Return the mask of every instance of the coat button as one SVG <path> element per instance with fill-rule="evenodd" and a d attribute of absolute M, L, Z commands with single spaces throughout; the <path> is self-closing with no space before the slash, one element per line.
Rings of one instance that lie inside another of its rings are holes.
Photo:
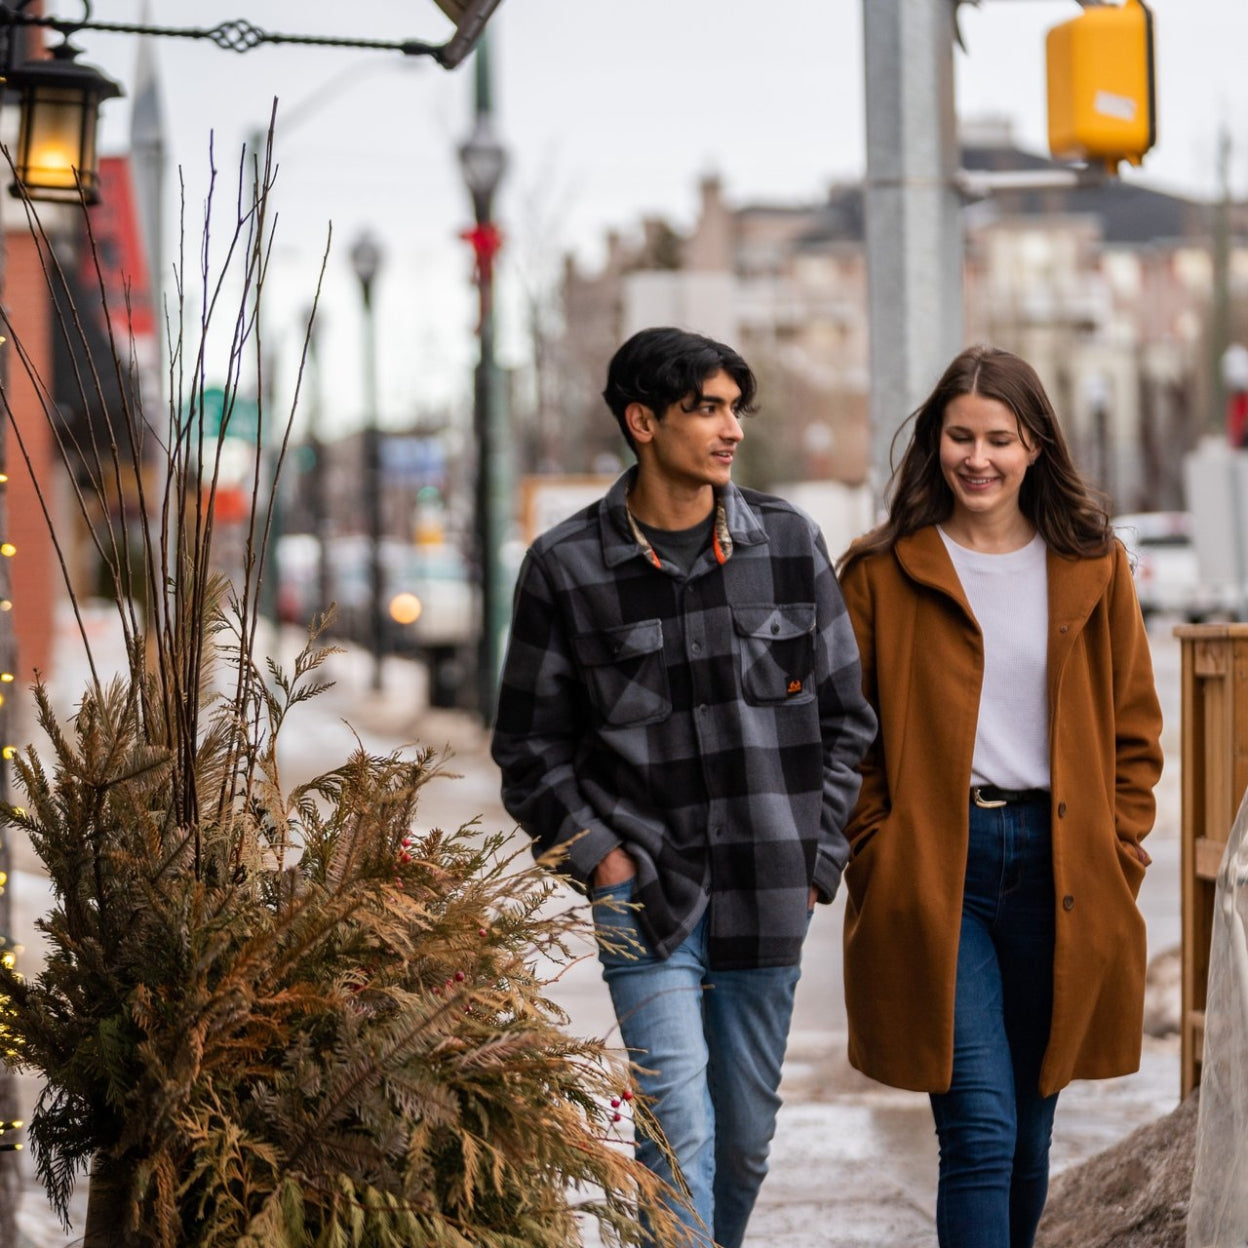
<path fill-rule="evenodd" d="M 1069 631 L 1069 627 L 1066 625 L 1061 625 L 1059 628 L 1059 633 L 1065 634 Z"/>
<path fill-rule="evenodd" d="M 1065 802 L 1059 802 L 1057 808 L 1057 813 L 1059 818 L 1064 817 L 1067 808 Z"/>
<path fill-rule="evenodd" d="M 1074 908 L 1075 900 L 1072 895 L 1065 895 L 1062 900 L 1062 905 L 1064 910 L 1069 912 Z"/>
<path fill-rule="evenodd" d="M 778 623 L 772 623 L 770 632 L 775 636 L 780 631 Z"/>

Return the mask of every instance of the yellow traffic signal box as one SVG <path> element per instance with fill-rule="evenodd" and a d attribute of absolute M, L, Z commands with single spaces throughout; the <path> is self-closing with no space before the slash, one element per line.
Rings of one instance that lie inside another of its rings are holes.
<path fill-rule="evenodd" d="M 1054 158 L 1105 163 L 1113 173 L 1122 159 L 1138 166 L 1156 139 L 1152 13 L 1141 0 L 1125 0 L 1122 4 L 1087 7 L 1081 15 L 1049 30 L 1046 41 L 1049 146 Z"/>

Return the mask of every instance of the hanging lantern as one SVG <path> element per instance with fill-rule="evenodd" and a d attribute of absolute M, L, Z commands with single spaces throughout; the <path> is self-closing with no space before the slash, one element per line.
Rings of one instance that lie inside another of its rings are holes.
<path fill-rule="evenodd" d="M 121 88 L 95 68 L 75 62 L 78 51 L 66 41 L 53 49 L 50 57 L 28 61 L 7 74 L 8 84 L 20 92 L 20 128 L 16 161 L 16 180 L 9 188 L 15 197 L 47 202 L 78 203 L 81 199 L 90 205 L 100 201 L 96 136 L 100 100 L 122 95 Z"/>

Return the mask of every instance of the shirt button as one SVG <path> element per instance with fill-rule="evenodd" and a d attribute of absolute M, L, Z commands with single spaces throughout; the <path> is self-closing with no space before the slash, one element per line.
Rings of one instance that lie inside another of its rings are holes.
<path fill-rule="evenodd" d="M 772 623 L 770 632 L 775 636 L 780 631 L 778 623 Z"/>
<path fill-rule="evenodd" d="M 1074 909 L 1075 901 L 1073 895 L 1065 895 L 1062 900 L 1062 905 L 1064 910 L 1069 912 Z"/>
<path fill-rule="evenodd" d="M 1059 802 L 1057 809 L 1058 818 L 1064 817 L 1067 808 L 1065 802 Z"/>
<path fill-rule="evenodd" d="M 701 654 L 702 650 L 702 646 L 700 642 L 694 641 L 691 646 L 691 652 L 695 655 Z"/>

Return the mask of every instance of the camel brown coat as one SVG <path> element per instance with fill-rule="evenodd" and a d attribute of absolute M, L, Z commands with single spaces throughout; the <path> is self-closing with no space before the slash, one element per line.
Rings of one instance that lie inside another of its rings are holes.
<path fill-rule="evenodd" d="M 969 788 L 983 666 L 983 639 L 939 533 L 931 526 L 897 542 L 893 551 L 864 557 L 847 568 L 841 581 L 861 651 L 866 695 L 880 717 L 880 733 L 862 766 L 863 786 L 847 832 L 853 849 L 844 876 L 847 893 L 844 951 L 850 1061 L 857 1069 L 886 1084 L 921 1091 L 946 1091 L 950 1085 L 957 948 L 969 830 Z M 1145 926 L 1135 901 L 1149 859 L 1140 844 L 1155 819 L 1153 788 L 1161 771 L 1161 718 L 1146 635 L 1125 551 L 1118 542 L 1105 557 L 1070 559 L 1048 552 L 1048 687 L 1056 925 L 1052 1028 L 1040 1076 L 1040 1093 L 1050 1095 L 1075 1078 L 1111 1077 L 1134 1071 L 1139 1065 L 1146 958 Z"/>

